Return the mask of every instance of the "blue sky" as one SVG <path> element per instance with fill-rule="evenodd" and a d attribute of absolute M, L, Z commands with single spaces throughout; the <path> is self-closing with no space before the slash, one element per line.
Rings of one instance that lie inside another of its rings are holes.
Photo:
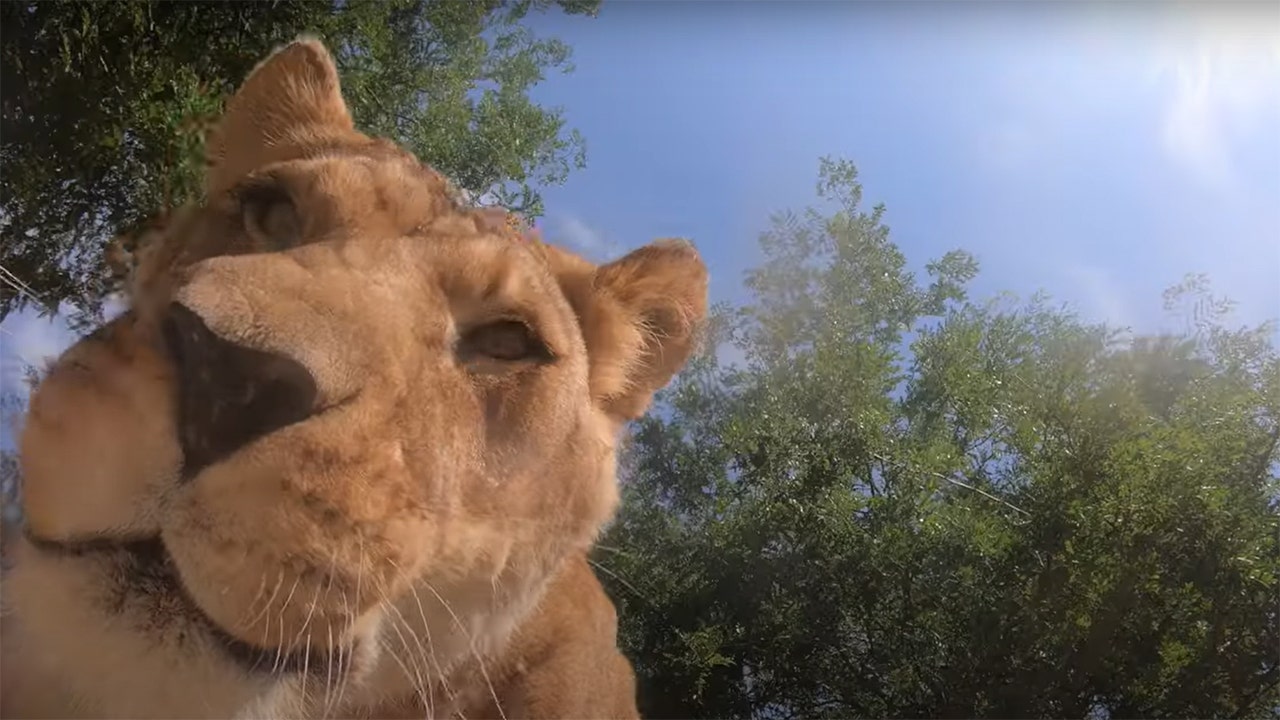
<path fill-rule="evenodd" d="M 1280 315 L 1280 4 L 1234 4 L 987 2 L 775 2 L 607 0 L 597 20 L 548 14 L 533 23 L 537 32 L 563 38 L 574 47 L 575 73 L 550 78 L 534 92 L 539 101 L 560 107 L 588 141 L 588 168 L 546 192 L 545 234 L 602 258 L 661 236 L 686 236 L 698 243 L 711 267 L 715 299 L 740 299 L 742 271 L 759 259 L 755 241 L 773 211 L 812 204 L 818 157 L 845 156 L 859 165 L 867 203 L 885 202 L 894 237 L 916 267 L 956 246 L 975 252 L 983 267 L 974 295 L 1045 290 L 1093 318 L 1148 330 L 1165 325 L 1159 293 L 1189 271 L 1207 272 L 1218 290 L 1238 300 L 1241 323 Z M 15 390 L 21 365 L 59 352 L 71 339 L 61 324 L 21 313 L 0 324 L 3 389 Z"/>

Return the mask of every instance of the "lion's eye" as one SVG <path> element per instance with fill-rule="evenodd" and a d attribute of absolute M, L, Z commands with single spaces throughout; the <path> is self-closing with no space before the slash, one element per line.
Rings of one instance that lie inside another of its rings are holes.
<path fill-rule="evenodd" d="M 245 188 L 239 195 L 243 223 L 252 240 L 265 249 L 281 250 L 296 246 L 301 241 L 302 224 L 295 205 L 287 192 L 277 184 L 264 184 Z"/>
<path fill-rule="evenodd" d="M 480 359 L 489 359 L 510 362 L 526 360 L 550 360 L 550 352 L 544 343 L 523 322 L 512 320 L 501 320 L 477 327 L 465 333 L 458 343 L 458 354 L 464 361 Z"/>

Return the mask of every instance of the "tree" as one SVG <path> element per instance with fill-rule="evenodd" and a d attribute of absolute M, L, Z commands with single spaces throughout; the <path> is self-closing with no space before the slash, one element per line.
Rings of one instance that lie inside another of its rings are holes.
<path fill-rule="evenodd" d="M 1169 309 L 1194 308 L 1192 323 L 1183 334 L 1133 337 L 1052 306 L 1043 298 L 970 301 L 964 288 L 978 270 L 971 256 L 955 251 L 928 265 L 927 282 L 909 272 L 878 207 L 864 212 L 855 168 L 845 161 L 823 160 L 818 193 L 833 210 L 781 214 L 761 239 L 766 261 L 746 277 L 753 298 L 742 308 L 721 307 L 708 349 L 663 396 L 663 409 L 638 423 L 626 457 L 623 508 L 593 558 L 619 608 L 621 638 L 636 662 L 645 717 L 1275 717 L 1280 697 L 1280 545 L 1276 464 L 1280 424 L 1280 367 L 1270 326 L 1230 330 L 1226 305 L 1196 276 L 1168 294 Z M 734 346 L 745 359 L 740 366 L 722 364 L 714 346 Z"/>
<path fill-rule="evenodd" d="M 542 211 L 537 186 L 562 182 L 571 168 L 584 166 L 584 144 L 577 132 L 566 129 L 561 111 L 537 106 L 528 91 L 551 70 L 569 70 L 570 49 L 558 40 L 537 38 L 521 23 L 530 13 L 556 6 L 568 13 L 594 15 L 600 0 L 370 0 L 226 3 L 131 0 L 110 3 L 57 1 L 4 3 L 1 8 L 0 112 L 0 265 L 31 288 L 20 294 L 11 283 L 0 283 L 0 318 L 34 300 L 51 312 L 67 301 L 92 319 L 110 288 L 101 254 L 106 241 L 165 209 L 198 196 L 204 132 L 234 88 L 272 48 L 305 32 L 323 37 L 336 55 L 348 100 L 360 128 L 395 139 L 454 180 L 461 189 L 535 218 Z"/>

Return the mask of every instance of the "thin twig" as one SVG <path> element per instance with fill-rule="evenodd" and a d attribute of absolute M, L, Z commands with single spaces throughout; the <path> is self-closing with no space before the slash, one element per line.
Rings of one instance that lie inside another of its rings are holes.
<path fill-rule="evenodd" d="M 648 598 L 630 583 L 613 571 L 596 561 L 588 558 L 589 564 L 598 569 L 606 573 L 620 583 L 625 587 L 630 590 L 640 599 L 647 603 L 650 602 Z"/>
<path fill-rule="evenodd" d="M 930 474 L 942 480 L 957 486 L 976 492 L 1009 508 L 1017 512 L 1026 516 L 1030 516 L 1030 512 L 1023 509 L 978 487 L 963 482 L 950 477 L 943 474 L 931 471 Z"/>
<path fill-rule="evenodd" d="M 1005 500 L 982 489 L 938 472 L 926 471 L 930 475 L 953 485 L 967 489 L 1003 505 L 1025 516 L 1029 517 L 1031 513 Z M 909 470 L 911 469 L 876 453 L 873 457 L 901 469 Z"/>
<path fill-rule="evenodd" d="M 33 301 L 39 304 L 45 304 L 41 298 L 28 286 L 16 276 L 2 266 L 0 266 L 0 280 L 18 292 L 19 295 L 24 295 Z"/>
<path fill-rule="evenodd" d="M 38 293 L 26 283 L 17 276 L 2 265 L 0 265 L 0 271 L 8 278 L 9 284 L 17 289 L 21 292 L 24 292 L 39 302 L 43 302 Z"/>

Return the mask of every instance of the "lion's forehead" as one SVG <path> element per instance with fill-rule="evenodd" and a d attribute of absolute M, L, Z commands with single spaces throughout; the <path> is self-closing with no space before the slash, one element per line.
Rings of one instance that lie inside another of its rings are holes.
<path fill-rule="evenodd" d="M 460 193 L 443 176 L 403 151 L 373 145 L 331 149 L 311 157 L 285 160 L 260 169 L 253 178 L 269 177 L 284 184 L 306 225 L 306 244 L 336 239 L 353 242 L 411 236 L 425 240 L 485 236 L 516 242 L 525 239 L 509 222 L 497 227 L 491 217 L 493 209 L 471 208 L 460 202 Z M 128 247 L 134 267 L 129 269 L 136 287 L 137 279 L 176 272 L 217 256 L 258 253 L 243 237 L 236 211 L 236 194 L 231 192 L 200 205 L 187 205 L 147 224 L 145 233 L 131 233 L 138 247 Z M 490 270 L 505 275 L 504 265 L 531 263 L 540 274 L 547 269 L 544 255 L 521 253 L 522 257 L 499 257 Z"/>
<path fill-rule="evenodd" d="M 276 175 L 288 185 L 301 212 L 322 229 L 374 232 L 380 230 L 406 232 L 457 212 L 442 177 L 410 157 L 378 157 L 365 154 L 333 154 L 288 164 L 275 169 Z"/>

